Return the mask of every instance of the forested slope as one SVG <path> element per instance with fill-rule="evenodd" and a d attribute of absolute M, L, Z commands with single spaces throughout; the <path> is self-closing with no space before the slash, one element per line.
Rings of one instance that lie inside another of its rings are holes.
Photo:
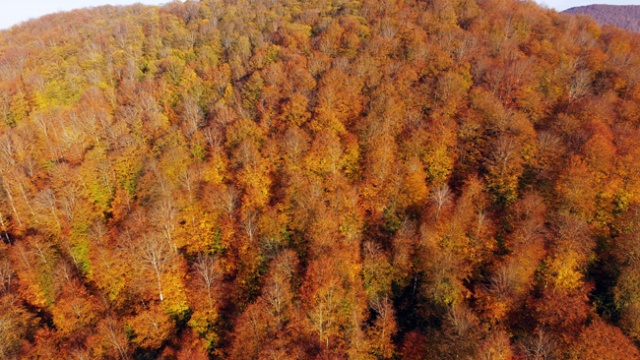
<path fill-rule="evenodd" d="M 0 358 L 65 359 L 583 359 L 637 359 L 640 336 L 640 62 L 639 36 L 610 27 L 601 29 L 589 18 L 562 15 L 526 1 L 500 0 L 313 0 L 203 0 L 171 3 L 163 7 L 104 7 L 51 15 L 0 33 Z"/>

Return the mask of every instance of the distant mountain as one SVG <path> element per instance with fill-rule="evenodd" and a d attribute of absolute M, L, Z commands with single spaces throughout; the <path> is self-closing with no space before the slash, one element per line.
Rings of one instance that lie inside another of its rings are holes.
<path fill-rule="evenodd" d="M 624 6 L 612 5 L 590 5 L 588 6 L 576 7 L 565 10 L 564 13 L 573 14 L 585 14 L 593 17 L 599 25 L 610 24 L 634 32 L 640 32 L 640 5 L 628 5 Z"/>

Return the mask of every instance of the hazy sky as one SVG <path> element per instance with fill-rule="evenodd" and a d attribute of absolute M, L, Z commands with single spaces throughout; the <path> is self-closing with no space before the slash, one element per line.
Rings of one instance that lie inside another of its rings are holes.
<path fill-rule="evenodd" d="M 4 29 L 18 23 L 50 13 L 84 7 L 97 6 L 108 4 L 117 5 L 140 3 L 157 5 L 166 3 L 172 0 L 0 0 L 0 29 Z M 616 4 L 620 5 L 627 4 L 640 4 L 640 0 L 536 0 L 537 2 L 560 11 L 572 7 L 598 3 Z"/>

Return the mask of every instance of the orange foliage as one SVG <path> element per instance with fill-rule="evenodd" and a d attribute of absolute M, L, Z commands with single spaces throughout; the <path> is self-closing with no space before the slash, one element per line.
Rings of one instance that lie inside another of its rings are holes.
<path fill-rule="evenodd" d="M 640 335 L 639 236 L 640 181 L 638 116 L 640 112 L 640 36 L 516 0 L 346 1 L 200 0 L 153 6 L 102 7 L 52 15 L 0 32 L 0 358 L 146 358 L 453 359 L 576 358 L 636 358 Z"/>

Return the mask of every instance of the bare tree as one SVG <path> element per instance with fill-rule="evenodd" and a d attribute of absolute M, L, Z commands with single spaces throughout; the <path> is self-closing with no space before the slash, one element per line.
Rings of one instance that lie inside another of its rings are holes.
<path fill-rule="evenodd" d="M 0 139 L 0 181 L 9 201 L 12 210 L 19 225 L 23 224 L 16 208 L 16 203 L 12 192 L 11 183 L 15 176 L 17 164 L 14 158 L 15 148 L 11 137 L 8 134 Z"/>
<path fill-rule="evenodd" d="M 222 132 L 218 130 L 213 129 L 210 127 L 208 127 L 203 130 L 203 134 L 206 140 L 208 145 L 213 149 L 219 148 L 222 144 L 223 140 Z"/>
<path fill-rule="evenodd" d="M 454 330 L 457 335 L 462 335 L 468 332 L 475 324 L 473 316 L 469 311 L 469 310 L 463 307 L 453 307 L 448 311 L 447 316 L 447 323 L 451 325 L 452 329 Z"/>
<path fill-rule="evenodd" d="M 189 167 L 179 174 L 178 179 L 180 184 L 188 193 L 190 202 L 194 202 L 194 198 L 197 188 L 198 183 L 202 180 L 202 173 L 201 168 L 194 166 Z"/>
<path fill-rule="evenodd" d="M 174 242 L 174 234 L 177 221 L 178 210 L 172 198 L 170 197 L 166 197 L 158 202 L 151 215 L 151 218 L 156 227 L 164 237 L 168 243 L 170 243 L 174 251 L 177 252 Z"/>
<path fill-rule="evenodd" d="M 525 338 L 519 345 L 519 349 L 526 360 L 548 360 L 555 359 L 554 353 L 555 347 L 555 343 L 551 337 L 543 330 L 539 329 L 532 335 Z"/>
<path fill-rule="evenodd" d="M 11 289 L 12 282 L 14 274 L 11 268 L 11 264 L 4 258 L 0 263 L 0 294 L 9 292 Z"/>
<path fill-rule="evenodd" d="M 258 230 L 258 217 L 255 211 L 250 210 L 242 219 L 242 225 L 246 233 L 249 238 L 250 243 L 252 243 L 254 237 Z"/>
<path fill-rule="evenodd" d="M 229 217 L 233 217 L 233 214 L 237 204 L 239 196 L 239 192 L 234 186 L 230 185 L 218 195 L 219 204 L 219 208 L 226 212 Z"/>
<path fill-rule="evenodd" d="M 392 322 L 394 321 L 393 317 L 394 317 L 393 305 L 387 296 L 382 297 L 376 296 L 374 299 L 370 300 L 369 306 L 377 313 L 378 317 L 377 323 L 380 324 L 380 344 L 384 346 L 385 340 L 389 334 L 389 333 L 395 331 L 391 327 Z M 382 351 L 386 350 L 382 347 Z"/>
<path fill-rule="evenodd" d="M 491 159 L 492 165 L 496 166 L 500 174 L 504 173 L 509 163 L 513 159 L 517 152 L 517 145 L 513 138 L 506 136 L 501 136 L 497 141 L 494 149 L 491 155 Z"/>
<path fill-rule="evenodd" d="M 162 283 L 162 278 L 168 267 L 173 257 L 167 241 L 161 237 L 151 235 L 147 235 L 142 241 L 138 248 L 139 253 L 146 266 L 148 266 L 154 273 L 160 301 L 164 300 L 163 288 Z"/>
<path fill-rule="evenodd" d="M 193 96 L 184 96 L 182 100 L 182 119 L 184 122 L 185 133 L 187 137 L 191 137 L 197 130 L 203 128 L 206 124 L 206 120 L 202 109 L 196 100 Z"/>
<path fill-rule="evenodd" d="M 26 334 L 26 325 L 19 312 L 13 311 L 18 304 L 15 303 L 19 300 L 9 297 L 4 301 L 0 302 L 0 359 L 18 359 L 21 342 Z"/>
<path fill-rule="evenodd" d="M 272 307 L 273 311 L 279 320 L 282 312 L 283 307 L 284 303 L 284 292 L 283 285 L 280 278 L 280 274 L 277 272 L 274 273 L 274 278 L 271 284 L 268 285 L 260 298 Z"/>
<path fill-rule="evenodd" d="M 47 188 L 39 193 L 37 199 L 38 203 L 49 211 L 50 211 L 55 222 L 58 228 L 62 227 L 61 226 L 57 213 L 57 200 L 55 192 L 51 188 Z"/>
<path fill-rule="evenodd" d="M 432 191 L 431 198 L 436 204 L 436 219 L 438 218 L 441 211 L 444 206 L 450 201 L 451 196 L 450 187 L 446 184 L 438 186 Z"/>
<path fill-rule="evenodd" d="M 264 288 L 261 300 L 266 307 L 265 311 L 276 318 L 278 324 L 282 324 L 283 315 L 291 302 L 293 297 L 290 286 L 290 282 L 296 263 L 295 255 L 291 252 L 285 251 L 275 259 Z"/>
<path fill-rule="evenodd" d="M 129 351 L 130 352 L 126 335 L 121 326 L 117 322 L 116 320 L 111 319 L 107 319 L 98 326 L 102 333 L 104 333 L 108 341 L 115 350 L 119 360 L 126 360 L 130 359 Z"/>
<path fill-rule="evenodd" d="M 515 286 L 517 286 L 515 277 L 517 276 L 515 267 L 513 262 L 509 262 L 499 267 L 490 278 L 490 283 L 488 286 L 488 291 L 499 299 L 503 299 L 512 295 L 515 289 Z"/>
<path fill-rule="evenodd" d="M 221 274 L 217 266 L 217 260 L 212 256 L 201 254 L 199 254 L 194 265 L 198 279 L 202 287 L 206 290 L 210 306 L 213 302 L 213 290 L 217 282 L 219 281 Z"/>
<path fill-rule="evenodd" d="M 573 76 L 569 85 L 569 101 L 571 102 L 586 95 L 588 93 L 591 86 L 591 73 L 587 70 L 581 70 L 576 72 Z"/>
<path fill-rule="evenodd" d="M 80 185 L 74 182 L 68 182 L 63 189 L 63 193 L 58 201 L 63 217 L 68 223 L 72 223 L 75 217 L 75 211 L 76 205 L 78 201 L 78 196 L 81 192 L 81 188 Z"/>
<path fill-rule="evenodd" d="M 6 194 L 13 212 L 19 225 L 22 225 L 22 222 L 17 210 L 15 206 L 15 202 L 13 196 L 5 178 L 3 177 L 4 178 L 0 178 L 0 181 Z M 5 228 L 4 223 L 3 225 L 2 224 L 4 230 Z"/>

